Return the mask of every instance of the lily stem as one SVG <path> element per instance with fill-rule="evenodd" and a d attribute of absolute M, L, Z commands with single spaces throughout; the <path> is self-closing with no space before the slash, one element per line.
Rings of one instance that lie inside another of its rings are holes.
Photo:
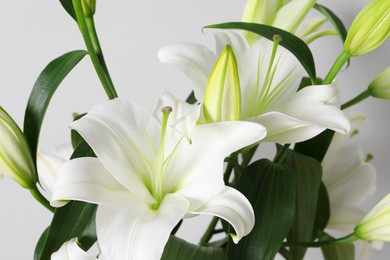
<path fill-rule="evenodd" d="M 325 241 L 313 242 L 287 242 L 283 243 L 284 246 L 293 247 L 306 247 L 304 248 L 311 247 L 318 247 L 331 246 L 348 244 L 358 240 L 354 233 L 353 233 L 344 237 L 337 239 Z"/>
<path fill-rule="evenodd" d="M 29 190 L 30 192 L 37 201 L 46 208 L 50 211 L 54 213 L 54 211 L 55 209 L 51 206 L 49 202 L 40 192 L 36 186 Z"/>
<path fill-rule="evenodd" d="M 362 101 L 371 96 L 368 89 L 367 89 L 361 93 L 357 96 L 341 106 L 341 108 L 342 110 L 354 105 Z"/>
<path fill-rule="evenodd" d="M 337 57 L 332 67 L 323 81 L 322 85 L 331 84 L 336 76 L 340 71 L 346 62 L 350 59 L 351 55 L 348 53 L 344 51 Z"/>
<path fill-rule="evenodd" d="M 109 99 L 112 99 L 117 97 L 116 91 L 109 76 L 104 60 L 98 39 L 92 17 L 86 18 L 83 9 L 82 5 L 81 0 L 72 0 L 72 1 L 77 18 L 77 21 L 85 43 L 90 57 L 96 72 Z"/>
<path fill-rule="evenodd" d="M 219 220 L 219 218 L 214 216 L 210 223 L 207 229 L 204 234 L 201 238 L 200 242 L 199 243 L 200 246 L 206 246 L 214 234 L 215 233 L 214 231 L 217 224 Z"/>
<path fill-rule="evenodd" d="M 291 144 L 285 144 L 279 151 L 276 155 L 273 161 L 275 164 L 279 164 L 283 162 L 285 158 L 289 151 L 289 148 Z"/>

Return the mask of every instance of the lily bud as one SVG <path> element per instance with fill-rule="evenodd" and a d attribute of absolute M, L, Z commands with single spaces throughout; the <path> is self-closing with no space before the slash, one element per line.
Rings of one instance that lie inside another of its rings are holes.
<path fill-rule="evenodd" d="M 37 176 L 33 162 L 27 142 L 23 133 L 14 121 L 3 108 L 0 107 L 0 134 L 1 138 L 0 147 L 0 174 L 8 176 L 25 188 L 29 189 L 35 186 Z"/>
<path fill-rule="evenodd" d="M 82 5 L 85 16 L 93 16 L 95 14 L 96 8 L 96 0 L 82 0 Z"/>
<path fill-rule="evenodd" d="M 385 241 L 390 242 L 390 194 L 389 194 L 377 204 L 355 228 L 355 236 L 362 240 L 373 241 Z"/>
<path fill-rule="evenodd" d="M 209 78 L 205 91 L 203 105 L 203 115 L 206 123 L 233 120 L 238 120 L 240 116 L 241 101 L 240 86 L 236 59 L 230 45 L 227 45 L 221 53 Z"/>
<path fill-rule="evenodd" d="M 371 96 L 378 98 L 380 98 L 390 100 L 390 67 L 389 67 L 383 71 L 372 81 L 368 87 L 368 90 Z"/>
<path fill-rule="evenodd" d="M 384 42 L 390 36 L 390 1 L 386 0 L 373 0 L 367 5 L 366 5 L 356 17 L 353 22 L 344 44 L 344 51 L 353 56 L 358 56 L 366 53 L 376 48 Z"/>

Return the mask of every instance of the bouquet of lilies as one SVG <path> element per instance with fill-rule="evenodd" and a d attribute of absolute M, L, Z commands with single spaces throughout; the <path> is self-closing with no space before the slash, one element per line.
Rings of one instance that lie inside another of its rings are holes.
<path fill-rule="evenodd" d="M 154 110 L 150 112 L 133 102 L 119 97 L 110 76 L 99 41 L 94 21 L 97 0 L 59 0 L 63 7 L 78 25 L 87 49 L 67 53 L 55 59 L 44 68 L 32 89 L 26 109 L 22 130 L 8 113 L 0 106 L 0 173 L 11 178 L 32 194 L 36 200 L 53 213 L 52 221 L 37 243 L 33 259 L 76 260 L 91 259 L 136 260 L 159 259 L 213 260 L 222 259 L 303 259 L 309 247 L 321 248 L 324 259 L 355 259 L 355 246 L 366 251 L 390 239 L 390 193 L 368 213 L 361 210 L 361 203 L 375 191 L 376 172 L 361 148 L 350 141 L 363 117 L 356 115 L 348 117 L 342 111 L 370 97 L 390 99 L 390 67 L 381 72 L 360 95 L 346 102 L 341 101 L 337 85 L 338 72 L 347 67 L 352 58 L 374 50 L 390 36 L 390 0 L 371 0 L 357 16 L 348 31 L 334 12 L 313 0 L 247 0 L 241 22 L 230 22 L 204 26 L 214 34 L 216 47 L 214 51 L 198 44 L 172 44 L 161 48 L 157 54 L 160 61 L 178 68 L 188 79 L 193 89 L 186 100 L 177 100 L 173 93 L 166 92 L 157 100 Z M 71 138 L 65 158 L 43 153 L 38 148 L 41 127 L 51 99 L 63 80 L 79 62 L 89 57 L 108 99 L 85 113 L 75 115 L 71 125 Z M 343 49 L 326 75 L 318 78 L 313 56 L 309 45 L 317 39 L 336 35 L 343 43 Z M 176 236 L 183 220 L 199 215 L 213 216 L 198 245 L 192 244 Z M 265 142 L 274 143 L 276 148 L 272 159 L 265 158 L 257 149 Z M 317 10 L 318 17 L 307 16 L 312 9 Z M 343 231 L 345 235 L 335 236 L 332 230 Z"/>

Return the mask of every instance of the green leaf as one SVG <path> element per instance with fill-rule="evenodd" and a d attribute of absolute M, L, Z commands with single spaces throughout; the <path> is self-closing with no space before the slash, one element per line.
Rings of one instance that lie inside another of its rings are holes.
<path fill-rule="evenodd" d="M 228 246 L 228 259 L 234 260 L 241 259 L 252 260 L 259 259 L 264 260 L 273 259 L 277 253 L 289 231 L 293 223 L 296 197 L 297 182 L 295 172 L 291 169 L 283 165 L 276 164 L 266 159 L 262 159 L 248 166 L 244 172 L 238 185 L 238 189 L 246 196 L 253 206 L 255 214 L 255 226 L 249 235 L 245 237 L 236 245 L 230 240 Z"/>
<path fill-rule="evenodd" d="M 186 102 L 190 104 L 195 104 L 197 101 L 194 94 L 194 91 L 192 91 L 188 97 L 187 96 Z"/>
<path fill-rule="evenodd" d="M 351 244 L 328 246 L 321 247 L 322 252 L 325 260 L 354 260 L 355 258 L 355 249 L 353 244 L 351 242 Z M 321 238 L 320 240 L 327 240 L 332 239 L 332 237 L 326 234 L 324 234 Z"/>
<path fill-rule="evenodd" d="M 306 141 L 298 143 L 294 146 L 294 150 L 302 154 L 307 155 L 319 161 L 321 163 L 327 151 L 335 132 L 332 130 L 327 129 L 318 135 Z"/>
<path fill-rule="evenodd" d="M 328 193 L 326 187 L 322 181 L 319 190 L 317 206 L 317 211 L 315 219 L 315 223 L 313 233 L 313 238 L 315 238 L 320 237 L 323 233 L 323 231 L 327 225 L 330 217 L 330 203 Z"/>
<path fill-rule="evenodd" d="M 44 117 L 49 104 L 54 93 L 62 81 L 74 67 L 88 52 L 80 50 L 78 51 L 73 51 L 65 54 L 57 58 L 48 64 L 41 73 L 36 81 L 29 98 L 25 113 L 24 122 L 24 131 L 27 140 L 30 146 L 33 161 L 36 161 L 36 153 L 39 136 Z"/>
<path fill-rule="evenodd" d="M 344 42 L 346 38 L 347 34 L 347 31 L 343 23 L 339 17 L 329 9 L 324 6 L 321 5 L 316 3 L 313 7 L 324 15 L 333 25 L 338 32 L 340 37 L 342 40 L 342 42 Z"/>
<path fill-rule="evenodd" d="M 192 244 L 174 236 L 171 236 L 168 242 L 165 247 L 161 260 L 183 260 L 181 259 L 190 260 L 222 260 L 226 259 L 226 250 L 218 247 L 205 247 Z"/>
<path fill-rule="evenodd" d="M 72 129 L 71 132 L 71 140 L 72 146 L 74 149 L 84 140 L 78 132 Z M 85 115 L 87 115 L 84 113 L 79 115 L 74 116 L 74 121 L 75 121 L 81 118 Z"/>
<path fill-rule="evenodd" d="M 35 250 L 34 259 L 37 260 L 43 260 L 50 259 L 51 254 L 59 249 L 63 243 L 75 237 L 79 237 L 80 247 L 86 250 L 91 247 L 96 240 L 95 221 L 95 217 L 97 205 L 76 201 L 71 201 L 66 205 L 56 209 L 50 226 L 43 234 L 39 240 Z M 84 140 L 78 146 L 71 157 L 72 159 L 86 156 L 93 157 L 94 155 L 92 150 Z"/>
<path fill-rule="evenodd" d="M 204 28 L 234 29 L 240 29 L 249 31 L 255 33 L 264 37 L 272 41 L 275 35 L 279 35 L 283 38 L 280 44 L 292 53 L 300 62 L 305 69 L 312 80 L 312 82 L 316 82 L 316 72 L 314 60 L 313 56 L 309 48 L 305 42 L 298 37 L 288 32 L 281 29 L 266 25 L 262 24 L 249 23 L 239 22 L 228 22 L 230 23 L 225 23 L 210 25 Z"/>
<path fill-rule="evenodd" d="M 313 240 L 313 236 L 316 216 L 318 199 L 322 176 L 322 168 L 319 162 L 312 158 L 292 151 L 285 160 L 285 164 L 296 171 L 297 175 L 297 191 L 295 215 L 294 222 L 288 236 L 288 241 L 303 242 L 308 242 Z M 290 253 L 294 259 L 303 259 L 307 248 L 291 248 Z"/>
<path fill-rule="evenodd" d="M 72 18 L 77 22 L 77 18 L 73 5 L 72 0 L 59 0 L 61 4 L 63 7 Z"/>

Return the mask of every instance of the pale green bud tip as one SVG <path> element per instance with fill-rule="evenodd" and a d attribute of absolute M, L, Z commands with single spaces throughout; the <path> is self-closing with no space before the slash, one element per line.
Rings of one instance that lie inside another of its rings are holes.
<path fill-rule="evenodd" d="M 367 5 L 366 5 L 356 17 L 353 22 L 344 44 L 344 51 L 353 56 L 358 56 L 366 53 L 376 48 L 384 42 L 390 36 L 390 1 L 386 0 L 373 0 Z"/>
<path fill-rule="evenodd" d="M 385 241 L 390 242 L 390 193 L 385 198 L 380 201 L 365 217 L 361 222 L 359 222 L 355 229 L 355 236 L 362 240 L 373 241 Z"/>
<path fill-rule="evenodd" d="M 381 72 L 370 84 L 368 88 L 368 90 L 371 96 L 378 98 L 390 100 L 390 67 L 388 67 L 388 68 Z"/>
<path fill-rule="evenodd" d="M 0 173 L 13 179 L 23 187 L 29 189 L 35 186 L 37 176 L 34 165 L 27 142 L 23 133 L 14 121 L 5 110 L 0 107 L 0 135 L 2 136 L 2 140 L 0 143 Z"/>
<path fill-rule="evenodd" d="M 82 0 L 82 5 L 85 16 L 93 16 L 95 14 L 96 8 L 96 0 Z"/>
<path fill-rule="evenodd" d="M 223 49 L 210 75 L 205 91 L 203 102 L 203 112 L 205 123 L 234 120 L 238 120 L 240 116 L 241 100 L 240 87 L 237 64 L 233 51 L 230 45 L 228 45 Z"/>

